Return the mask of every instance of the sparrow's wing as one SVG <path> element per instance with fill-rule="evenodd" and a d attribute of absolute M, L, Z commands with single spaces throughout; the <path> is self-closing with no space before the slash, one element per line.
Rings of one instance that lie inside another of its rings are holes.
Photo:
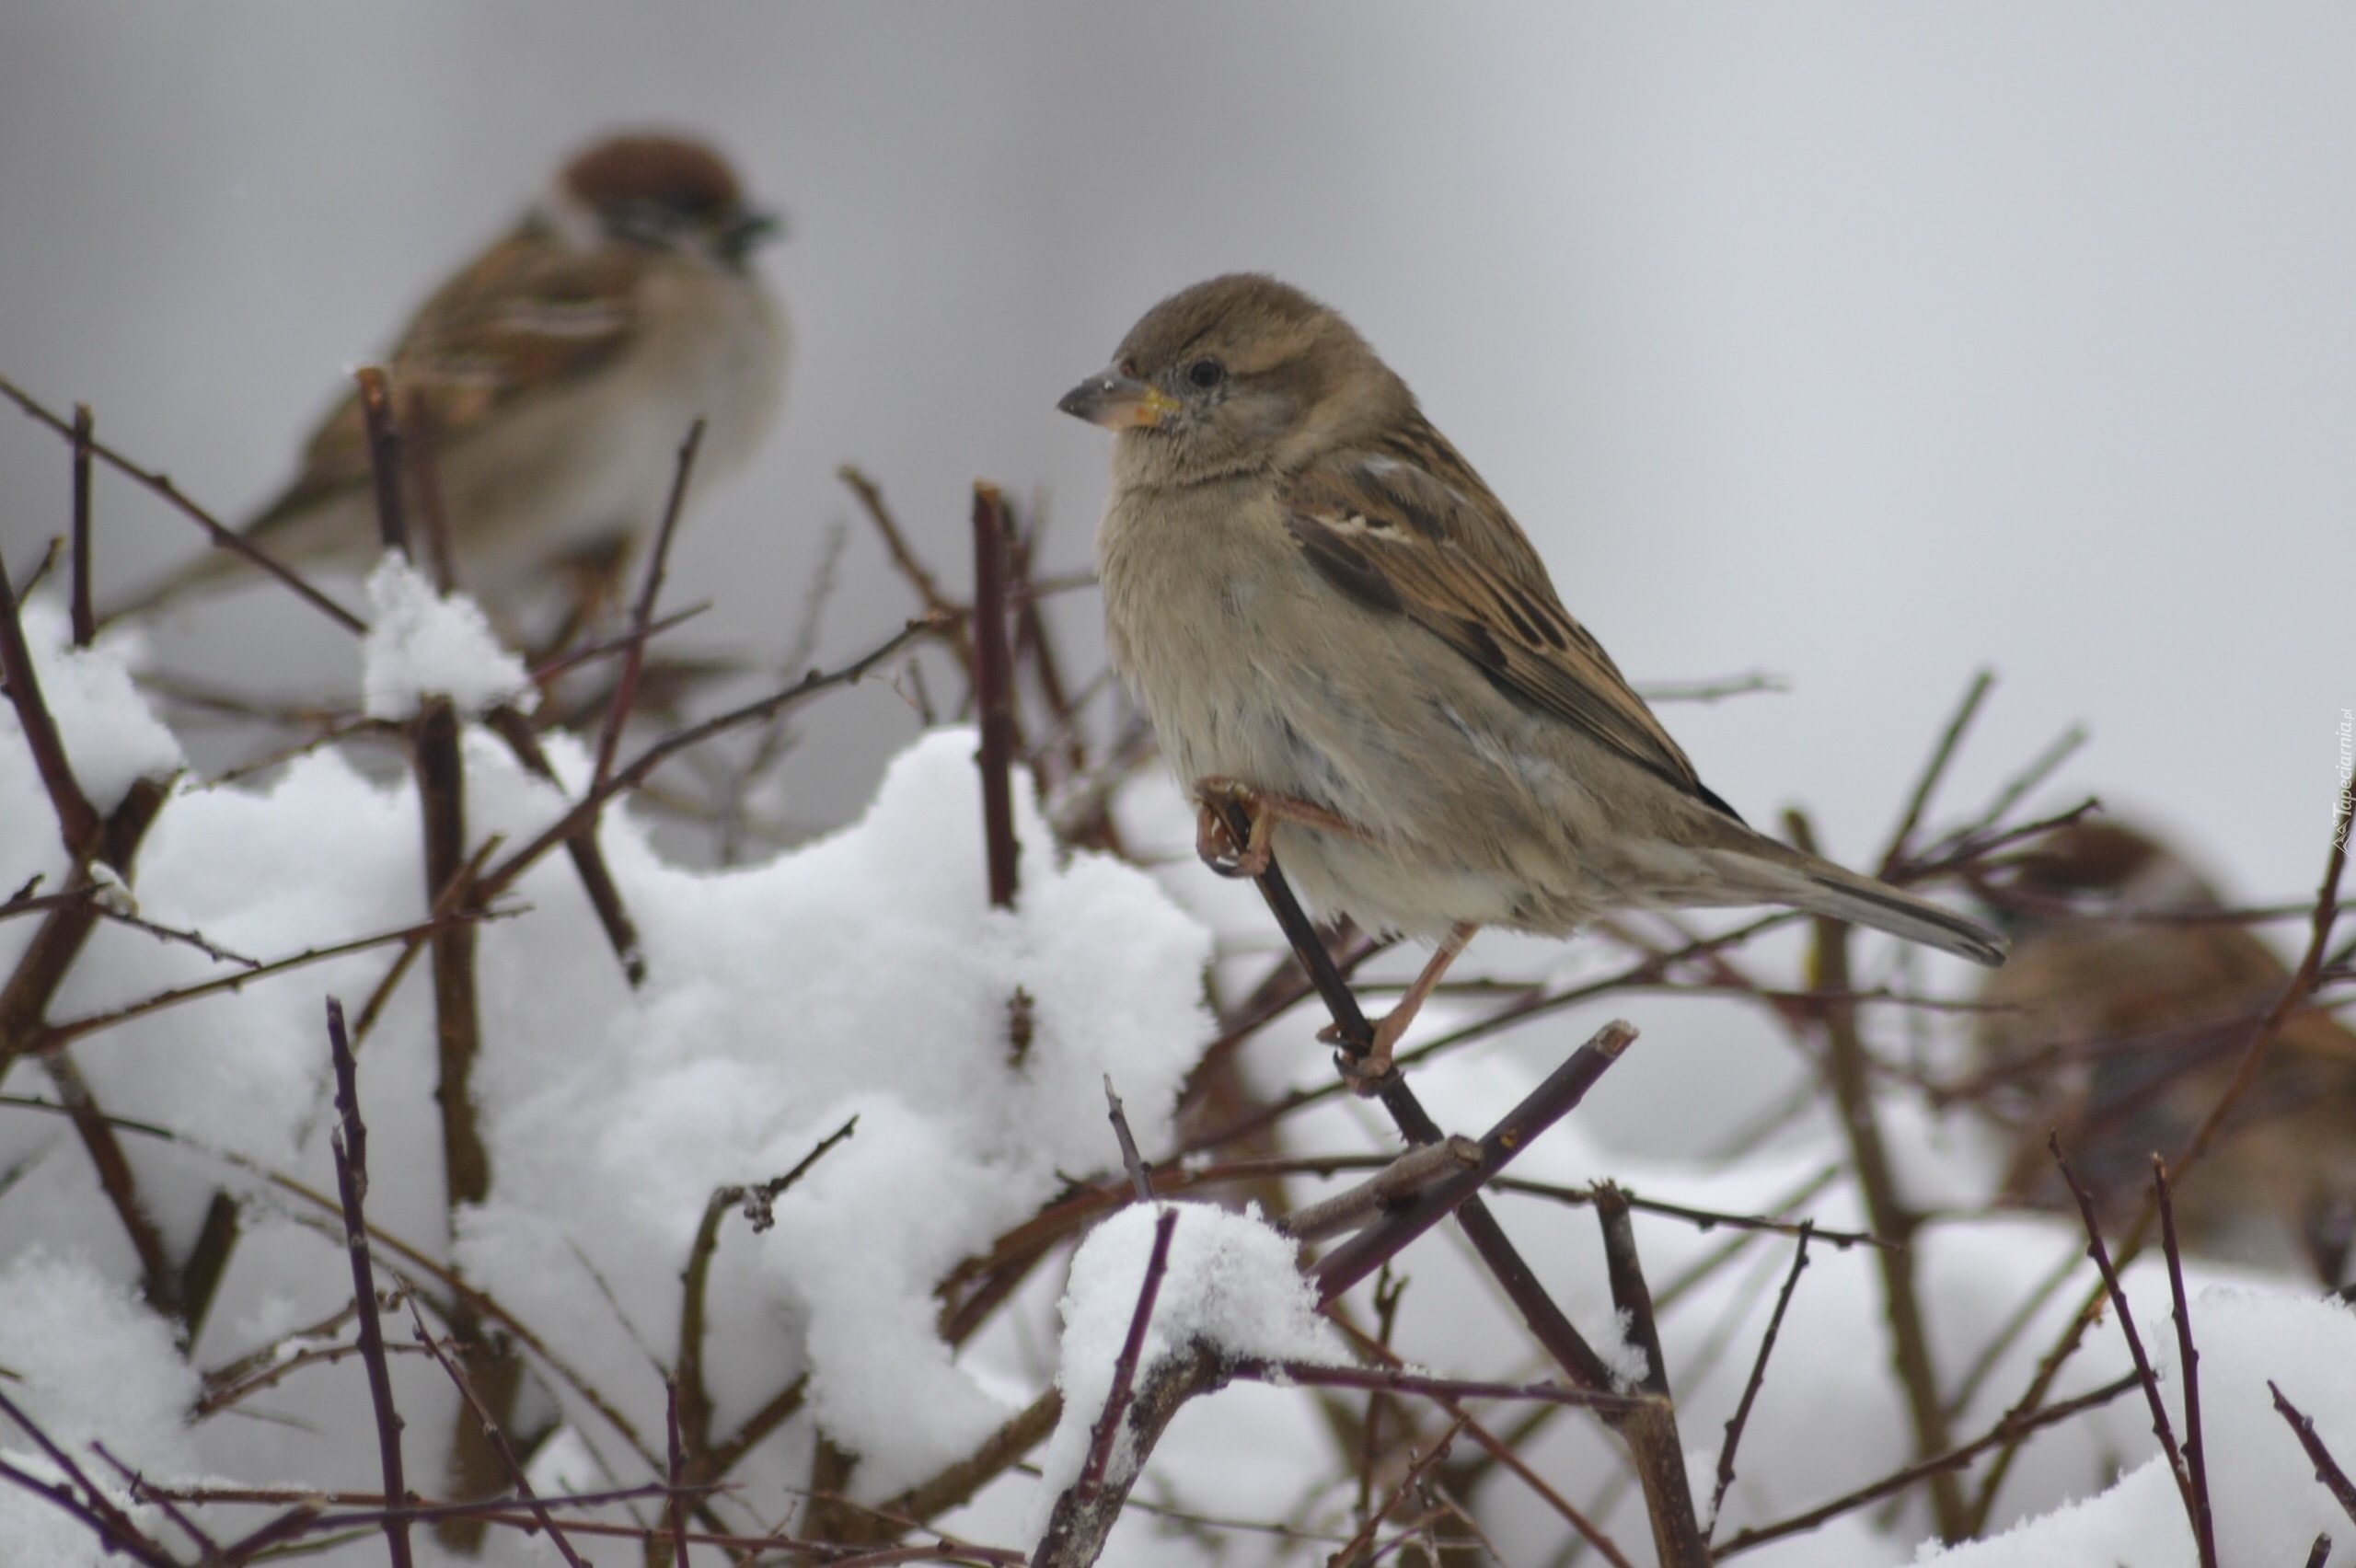
<path fill-rule="evenodd" d="M 602 368 L 627 351 L 641 327 L 637 294 L 649 258 L 624 247 L 575 249 L 537 221 L 528 221 L 444 283 L 407 324 L 387 364 L 398 418 L 410 420 L 415 397 L 422 394 L 435 447 L 456 446 L 521 400 L 560 389 Z M 262 537 L 327 498 L 368 482 L 369 458 L 364 415 L 356 390 L 346 396 L 312 435 L 298 477 L 248 530 Z"/>
<path fill-rule="evenodd" d="M 1292 477 L 1282 496 L 1290 534 L 1314 569 L 1334 586 L 1370 609 L 1404 616 L 1436 635 L 1508 696 L 1577 728 L 1713 809 L 1737 814 L 1701 784 L 1689 759 L 1623 676 L 1599 642 L 1564 609 L 1533 548 L 1500 504 L 1435 430 L 1420 423 L 1384 444 L 1332 456 Z"/>

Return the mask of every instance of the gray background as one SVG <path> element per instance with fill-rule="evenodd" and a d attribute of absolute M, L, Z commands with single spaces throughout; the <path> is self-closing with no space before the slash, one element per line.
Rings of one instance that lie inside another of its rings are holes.
<path fill-rule="evenodd" d="M 2310 889 L 2324 847 L 2342 707 L 2356 704 L 2356 13 L 2344 6 L 1496 6 L 572 4 L 421 0 L 366 7 L 306 0 L 14 0 L 0 11 L 0 371 L 55 402 L 91 400 L 105 435 L 234 514 L 281 483 L 306 427 L 435 279 L 504 226 L 567 148 L 613 124 L 655 121 L 708 132 L 794 229 L 765 259 L 800 336 L 785 421 L 750 470 L 703 506 L 676 554 L 676 594 L 721 600 L 688 640 L 753 651 L 782 644 L 826 525 L 852 514 L 834 466 L 868 466 L 934 558 L 963 582 L 964 485 L 980 474 L 1054 497 L 1053 565 L 1081 564 L 1103 488 L 1103 438 L 1051 407 L 1156 297 L 1214 271 L 1271 269 L 1346 309 L 1537 539 L 1567 601 L 1640 682 L 1768 667 L 1796 689 L 1668 715 L 1707 779 L 1757 822 L 1807 801 L 1837 853 L 1867 854 L 1969 671 L 1992 662 L 2004 681 L 1958 778 L 1961 804 L 2077 719 L 2096 737 L 2055 793 L 2084 788 L 2179 831 L 2240 893 L 2276 897 Z M 349 688 L 349 643 L 279 595 L 180 614 L 157 634 L 168 663 L 289 690 Z M 799 816 L 839 820 L 915 721 L 889 692 L 869 687 L 833 706 L 789 774 Z M 19 572 L 65 517 L 62 446 L 0 409 L 0 546 Z M 195 531 L 120 481 L 100 484 L 101 581 L 119 587 L 195 548 Z M 824 646 L 847 652 L 894 621 L 907 600 L 864 532 L 853 534 Z M 1061 611 L 1079 663 L 1095 659 L 1092 600 Z"/>

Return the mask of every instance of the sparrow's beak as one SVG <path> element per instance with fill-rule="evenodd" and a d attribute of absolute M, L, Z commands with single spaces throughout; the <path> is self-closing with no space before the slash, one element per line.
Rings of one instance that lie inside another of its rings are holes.
<path fill-rule="evenodd" d="M 784 220 L 777 214 L 747 209 L 737 212 L 724 221 L 718 237 L 718 249 L 730 260 L 741 260 L 760 245 L 785 236 L 787 229 Z"/>
<path fill-rule="evenodd" d="M 1114 431 L 1158 426 L 1182 407 L 1176 399 L 1137 378 L 1109 370 L 1080 384 L 1058 400 L 1057 409 L 1068 414 Z"/>

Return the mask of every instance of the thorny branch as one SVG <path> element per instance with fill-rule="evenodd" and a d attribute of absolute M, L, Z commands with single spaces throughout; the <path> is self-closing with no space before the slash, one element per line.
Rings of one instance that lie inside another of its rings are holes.
<path fill-rule="evenodd" d="M 1716 1465 L 1715 1488 L 1709 1507 L 1705 1541 L 1714 1531 L 1722 1515 L 1724 1501 L 1736 1477 L 1735 1458 L 1744 1430 L 1764 1378 L 1767 1364 L 1802 1271 L 1806 1268 L 1811 1228 L 1806 1221 L 1802 1223 L 1791 1269 L 1784 1279 L 1734 1414 L 1725 1424 L 1725 1436 Z"/>

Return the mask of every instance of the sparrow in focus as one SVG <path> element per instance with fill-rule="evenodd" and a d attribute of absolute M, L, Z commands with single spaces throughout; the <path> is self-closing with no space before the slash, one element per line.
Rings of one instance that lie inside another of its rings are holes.
<path fill-rule="evenodd" d="M 700 480 L 742 465 L 773 421 L 789 347 L 782 312 L 747 264 L 777 223 L 746 204 L 733 169 L 707 145 L 672 135 L 629 134 L 602 141 L 573 156 L 516 226 L 443 283 L 404 328 L 387 362 L 393 408 L 410 439 L 428 442 L 459 585 L 499 613 L 529 602 L 559 564 L 604 560 L 617 568 L 633 542 L 660 520 L 681 441 L 698 416 L 709 421 L 696 472 Z M 367 568 L 379 549 L 364 414 L 356 389 L 344 397 L 309 439 L 297 477 L 242 530 L 266 552 L 295 568 Z M 235 553 L 215 548 L 109 615 L 142 614 L 191 593 L 233 586 L 255 571 Z"/>
<path fill-rule="evenodd" d="M 2046 1147 L 2053 1132 L 2107 1223 L 2131 1216 L 2151 1191 L 2150 1155 L 2177 1156 L 2224 1091 L 2258 1022 L 2290 980 L 2286 964 L 2246 927 L 2225 917 L 2216 891 L 2157 838 L 2113 822 L 2077 822 L 2048 836 L 1986 895 L 2016 940 L 2011 964 L 1982 986 L 1973 1103 L 2017 1139 L 1999 1203 L 2070 1211 L 2073 1204 Z M 2175 1204 L 2188 1244 L 2213 1254 L 2270 1262 L 2304 1255 L 2330 1286 L 2343 1284 L 2356 1233 L 2356 1035 L 2324 1009 L 2309 1006 L 2292 1013 L 2210 1155 L 2181 1179 Z"/>
<path fill-rule="evenodd" d="M 1200 849 L 1235 874 L 1257 874 L 1274 854 L 1320 912 L 1436 941 L 1434 958 L 1379 1029 L 1360 1082 L 1382 1077 L 1398 1037 L 1475 928 L 1490 925 L 1561 937 L 1612 910 L 1781 905 L 1861 923 L 1990 965 L 2003 962 L 2004 940 L 1974 920 L 1760 835 L 1697 778 L 1693 766 L 1596 641 L 1563 607 L 1539 556 L 1504 505 L 1421 411 L 1412 392 L 1338 314 L 1270 277 L 1237 273 L 1193 286 L 1156 306 L 1129 331 L 1108 369 L 1067 394 L 1061 409 L 1114 431 L 1110 502 L 1096 542 L 1111 656 L 1151 717 L 1164 752 L 1202 810 Z M 1248 841 L 1233 844 L 1216 808 L 1232 801 L 1249 813 Z"/>

